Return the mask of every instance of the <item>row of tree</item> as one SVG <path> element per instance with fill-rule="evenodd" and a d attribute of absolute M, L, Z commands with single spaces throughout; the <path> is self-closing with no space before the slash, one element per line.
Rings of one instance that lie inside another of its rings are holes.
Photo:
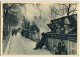
<path fill-rule="evenodd" d="M 11 27 L 14 27 L 18 25 L 20 20 L 20 18 L 22 18 L 21 10 L 20 10 L 22 6 L 23 8 L 24 4 L 16 4 L 12 3 L 14 4 L 10 3 L 4 3 L 3 6 L 3 26 L 4 24 L 3 29 L 4 30 L 6 31 L 4 32 L 8 34 L 10 31 Z"/>
<path fill-rule="evenodd" d="M 54 19 L 58 16 L 62 16 L 63 18 L 64 15 L 67 16 L 74 14 L 76 14 L 77 8 L 77 3 L 68 3 L 64 4 L 54 4 L 51 6 L 50 7 L 50 18 L 53 19 Z"/>
<path fill-rule="evenodd" d="M 3 22 L 4 26 L 3 29 L 7 29 L 9 31 L 12 26 L 17 26 L 19 23 L 20 19 L 22 19 L 22 27 L 25 28 L 27 23 L 29 25 L 30 24 L 29 21 L 25 21 L 28 19 L 26 17 L 25 19 L 25 14 L 27 13 L 23 12 L 25 13 L 22 13 L 21 8 L 25 8 L 25 11 L 27 11 L 25 5 L 26 4 L 18 3 L 19 4 L 11 3 L 4 3 L 3 6 Z M 49 16 L 51 19 L 55 19 L 59 16 L 64 16 L 64 15 L 68 16 L 76 13 L 77 9 L 76 11 L 77 5 L 77 3 L 69 3 L 63 4 L 55 3 L 57 4 L 53 4 L 49 6 L 50 8 Z M 38 9 L 40 13 L 40 17 L 42 17 L 42 9 L 40 7 L 43 5 L 40 3 L 27 3 L 28 5 L 32 5 L 32 6 L 37 8 Z"/>

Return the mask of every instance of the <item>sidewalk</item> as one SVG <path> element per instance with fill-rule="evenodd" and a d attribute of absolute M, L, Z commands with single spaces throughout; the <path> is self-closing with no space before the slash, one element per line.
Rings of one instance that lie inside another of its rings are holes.
<path fill-rule="evenodd" d="M 8 41 L 10 37 L 10 35 L 9 35 L 5 37 L 5 40 L 4 38 L 2 42 L 3 44 L 2 49 L 3 47 L 3 52 L 4 52 L 8 43 Z"/>
<path fill-rule="evenodd" d="M 18 34 L 15 36 L 10 37 L 8 44 L 4 53 L 4 55 L 53 55 L 50 53 L 51 52 L 46 49 L 42 48 L 43 49 L 33 50 L 34 46 L 35 48 L 36 42 L 33 41 L 27 38 L 22 37 L 20 33 L 16 33 Z"/>

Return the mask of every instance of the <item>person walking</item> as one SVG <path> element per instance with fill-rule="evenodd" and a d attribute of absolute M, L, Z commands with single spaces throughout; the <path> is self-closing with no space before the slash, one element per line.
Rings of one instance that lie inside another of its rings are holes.
<path fill-rule="evenodd" d="M 46 41 L 46 37 L 44 33 L 42 33 L 42 37 L 41 40 L 37 43 L 35 48 L 34 49 L 34 50 L 39 49 L 40 49 L 45 45 Z"/>
<path fill-rule="evenodd" d="M 14 36 L 14 29 L 12 29 L 12 36 Z"/>

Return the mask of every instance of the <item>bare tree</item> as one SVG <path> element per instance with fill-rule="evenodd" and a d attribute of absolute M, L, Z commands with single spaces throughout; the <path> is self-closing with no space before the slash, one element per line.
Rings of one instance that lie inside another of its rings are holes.
<path fill-rule="evenodd" d="M 57 14 L 56 13 L 56 9 L 53 4 L 51 7 L 50 5 L 50 17 L 51 19 L 55 19 Z"/>
<path fill-rule="evenodd" d="M 76 7 L 77 9 L 77 3 L 68 3 L 64 4 L 54 4 L 51 6 L 50 7 L 50 15 L 51 19 L 54 19 L 58 16 L 64 16 L 64 15 L 68 16 L 74 14 L 75 14 L 76 10 L 77 12 Z"/>
<path fill-rule="evenodd" d="M 8 32 L 9 32 L 11 27 L 13 26 L 17 26 L 18 25 L 19 17 L 22 16 L 18 13 L 20 13 L 20 7 L 23 5 L 19 4 L 17 4 L 11 3 L 13 4 L 4 3 L 3 6 L 3 22 L 4 26 L 3 29 L 4 29 Z"/>
<path fill-rule="evenodd" d="M 70 3 L 66 4 L 58 4 L 63 6 L 63 8 L 62 10 L 59 6 L 60 10 L 64 11 L 63 15 L 65 12 L 67 15 L 68 16 L 74 14 L 74 12 L 78 11 L 76 10 L 77 6 L 77 3 Z"/>

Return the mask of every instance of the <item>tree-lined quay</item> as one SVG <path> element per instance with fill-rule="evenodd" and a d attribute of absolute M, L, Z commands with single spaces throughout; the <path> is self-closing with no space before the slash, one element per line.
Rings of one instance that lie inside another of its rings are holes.
<path fill-rule="evenodd" d="M 51 3 L 48 4 L 44 3 L 4 3 L 3 6 L 3 51 L 4 51 L 3 53 L 8 55 L 13 54 L 11 55 L 16 54 L 22 54 L 26 55 L 25 54 L 29 55 L 31 54 L 35 55 L 34 54 L 38 55 L 41 54 L 42 56 L 42 51 L 44 55 L 51 54 L 49 55 L 54 54 L 55 54 L 59 55 L 58 54 L 62 55 L 67 54 L 65 55 L 72 54 L 77 54 L 77 3 L 64 3 L 66 4 L 62 3 L 61 4 L 59 3 L 53 3 L 55 4 Z M 36 51 L 38 52 L 35 52 Z"/>

